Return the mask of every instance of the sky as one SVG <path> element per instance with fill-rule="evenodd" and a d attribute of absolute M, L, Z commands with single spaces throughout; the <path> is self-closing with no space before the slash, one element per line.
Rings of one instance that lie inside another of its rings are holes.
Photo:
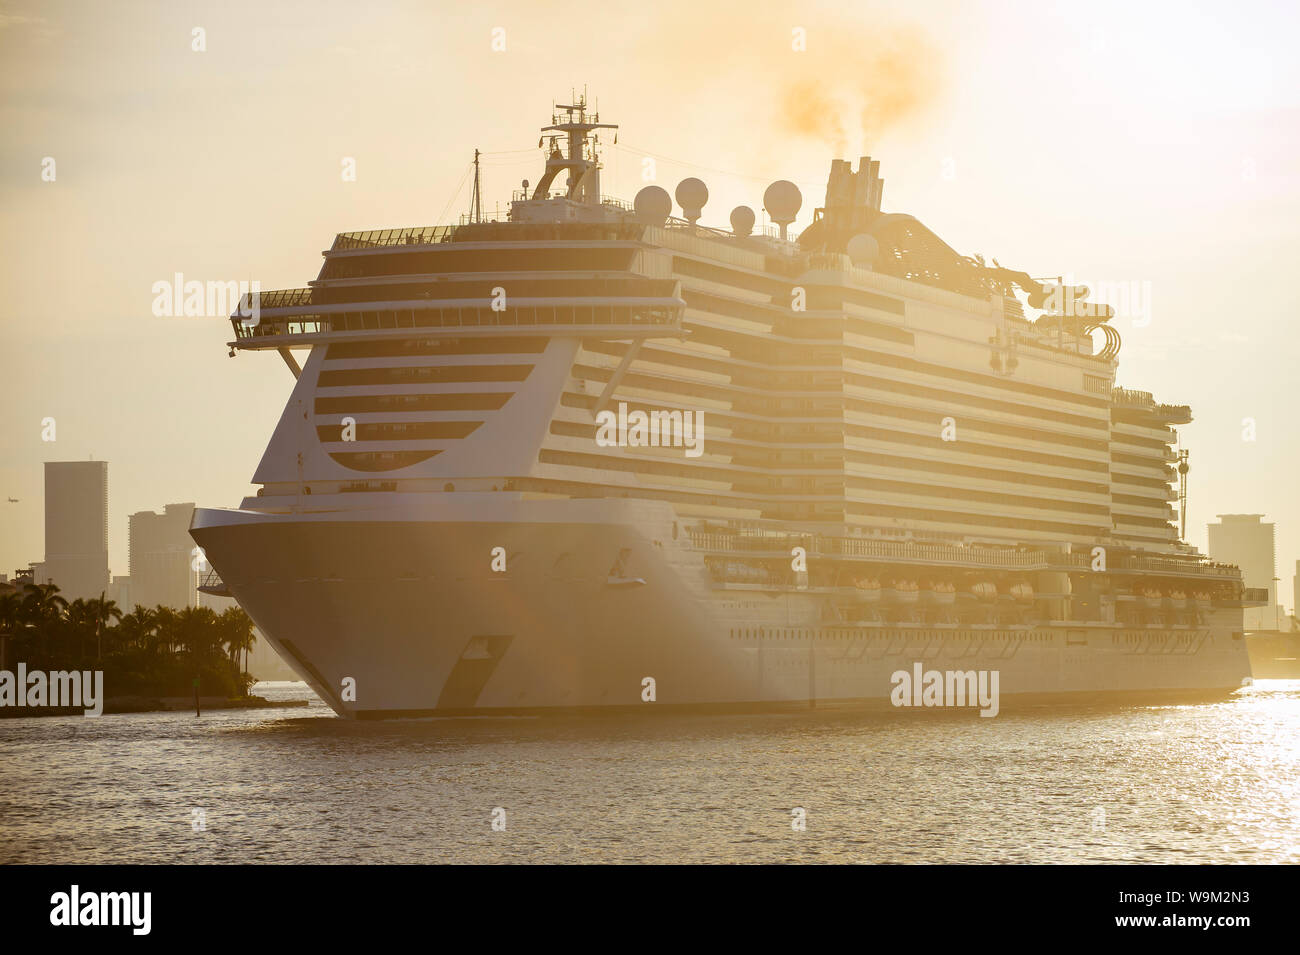
<path fill-rule="evenodd" d="M 1276 523 L 1281 602 L 1288 607 L 1300 540 L 1295 371 L 1300 350 L 1291 285 L 1300 250 L 1300 69 L 1293 50 L 1300 10 L 1283 3 L 984 2 L 556 3 L 145 3 L 0 2 L 0 573 L 43 557 L 43 460 L 109 460 L 111 569 L 125 574 L 127 514 L 185 500 L 216 507 L 239 504 L 293 382 L 274 354 L 226 355 L 229 323 L 218 317 L 155 317 L 153 284 L 177 274 L 202 281 L 259 280 L 263 289 L 301 287 L 314 277 L 335 232 L 451 222 L 468 209 L 467 169 L 475 147 L 484 150 L 483 199 L 489 211 L 542 169 L 536 141 L 554 103 L 585 87 L 620 137 L 603 136 L 604 192 L 631 200 L 651 157 L 659 185 L 698 175 L 711 189 L 701 222 L 724 227 L 735 204 L 761 209 L 763 187 L 778 177 L 798 182 L 805 198 L 796 231 L 820 204 L 831 158 L 879 158 L 886 211 L 913 213 L 961 253 L 979 253 L 1036 276 L 1063 275 L 1145 305 L 1114 320 L 1123 338 L 1118 383 L 1192 406 L 1196 421 L 1179 431 L 1191 455 L 1189 541 L 1204 547 L 1206 523 L 1220 513 L 1262 513 Z M 55 441 L 43 441 L 43 419 L 55 418 Z"/>

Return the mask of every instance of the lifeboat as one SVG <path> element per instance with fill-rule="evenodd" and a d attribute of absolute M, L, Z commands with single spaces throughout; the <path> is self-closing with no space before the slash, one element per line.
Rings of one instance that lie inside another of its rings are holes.
<path fill-rule="evenodd" d="M 881 597 L 881 589 L 879 580 L 875 578 L 859 578 L 854 580 L 854 584 L 858 597 L 863 600 L 870 603 L 874 603 L 879 601 Z"/>
<path fill-rule="evenodd" d="M 1158 589 L 1150 588 L 1145 588 L 1142 592 L 1142 601 L 1148 609 L 1158 609 L 1162 606 L 1163 600 L 1163 596 Z"/>
<path fill-rule="evenodd" d="M 946 606 L 954 604 L 956 597 L 955 587 L 950 583 L 939 581 L 922 588 L 920 592 L 922 600 L 929 605 Z"/>
<path fill-rule="evenodd" d="M 1009 594 L 1017 603 L 1024 604 L 1032 604 L 1035 598 L 1034 588 L 1028 582 L 1018 582 L 1009 587 Z"/>
<path fill-rule="evenodd" d="M 996 585 L 989 581 L 979 581 L 971 585 L 970 591 L 976 598 L 982 602 L 993 602 L 996 600 L 998 593 Z"/>
<path fill-rule="evenodd" d="M 915 580 L 903 579 L 897 579 L 893 581 L 892 597 L 895 602 L 905 604 L 916 604 L 919 600 L 919 588 Z"/>

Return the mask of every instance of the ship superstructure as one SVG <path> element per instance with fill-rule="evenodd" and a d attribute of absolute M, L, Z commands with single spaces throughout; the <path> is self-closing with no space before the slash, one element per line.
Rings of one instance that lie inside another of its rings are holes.
<path fill-rule="evenodd" d="M 773 183 L 763 203 L 778 230 L 755 232 L 752 209 L 734 209 L 729 231 L 699 225 L 708 189 L 694 178 L 677 185 L 678 218 L 666 190 L 647 186 L 631 205 L 601 196 L 596 137 L 604 125 L 582 98 L 553 115 L 542 180 L 516 194 L 503 221 L 482 221 L 481 202 L 462 224 L 339 234 L 309 287 L 261 294 L 256 323 L 237 313 L 232 351 L 279 350 L 297 381 L 253 480 L 262 489 L 235 510 L 202 509 L 191 531 L 216 569 L 207 587 L 234 595 L 278 649 L 341 715 L 378 716 L 643 705 L 648 678 L 658 705 L 727 706 L 887 701 L 892 673 L 922 659 L 1002 672 L 1001 693 L 1013 697 L 1229 692 L 1249 677 L 1240 609 L 1256 600 L 1235 568 L 1211 563 L 1179 540 L 1173 522 L 1174 426 L 1191 420 L 1189 408 L 1115 386 L 1119 340 L 1108 309 L 1075 290 L 958 254 L 912 216 L 884 212 L 878 162 L 833 163 L 824 204 L 797 240 L 788 233 L 803 200 L 792 183 Z M 311 347 L 301 367 L 290 350 Z"/>

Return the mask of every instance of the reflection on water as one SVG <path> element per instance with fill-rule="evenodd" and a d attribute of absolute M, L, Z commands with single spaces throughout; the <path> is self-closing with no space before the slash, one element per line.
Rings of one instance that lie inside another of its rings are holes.
<path fill-rule="evenodd" d="M 312 698 L 310 709 L 163 714 L 0 720 L 0 862 L 284 862 L 735 861 L 748 862 L 1300 862 L 1300 681 L 1262 681 L 1225 703 L 1180 706 L 1047 709 L 983 719 L 970 710 L 940 716 L 914 711 L 875 715 L 847 712 L 715 716 L 641 715 L 600 718 L 434 720 L 373 724 L 339 720 L 300 684 L 262 684 L 263 696 Z M 807 831 L 793 832 L 791 809 L 806 809 Z M 506 831 L 492 831 L 493 808 L 506 809 Z M 192 809 L 204 809 L 206 830 L 194 832 Z"/>

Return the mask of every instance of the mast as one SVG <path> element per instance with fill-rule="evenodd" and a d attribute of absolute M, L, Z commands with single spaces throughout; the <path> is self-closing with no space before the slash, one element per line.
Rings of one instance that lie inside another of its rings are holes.
<path fill-rule="evenodd" d="M 1186 541 L 1187 503 L 1188 491 L 1189 453 L 1188 449 L 1179 449 L 1178 454 L 1178 462 L 1177 470 L 1179 477 L 1180 522 L 1180 540 Z"/>
<path fill-rule="evenodd" d="M 474 155 L 474 182 L 471 206 L 470 218 L 472 222 L 477 223 L 481 221 L 481 189 L 480 166 L 480 150 L 476 147 Z"/>
<path fill-rule="evenodd" d="M 585 90 L 583 96 L 575 96 L 572 104 L 556 104 L 551 125 L 542 128 L 542 133 L 554 133 L 544 175 L 533 191 L 532 199 L 544 199 L 548 197 L 551 184 L 560 171 L 568 171 L 568 184 L 565 197 L 572 201 L 595 205 L 600 205 L 600 165 L 593 132 L 600 129 L 617 129 L 617 125 L 600 123 L 598 114 L 589 110 Z M 561 153 L 558 143 L 562 137 L 567 139 L 568 154 Z"/>

